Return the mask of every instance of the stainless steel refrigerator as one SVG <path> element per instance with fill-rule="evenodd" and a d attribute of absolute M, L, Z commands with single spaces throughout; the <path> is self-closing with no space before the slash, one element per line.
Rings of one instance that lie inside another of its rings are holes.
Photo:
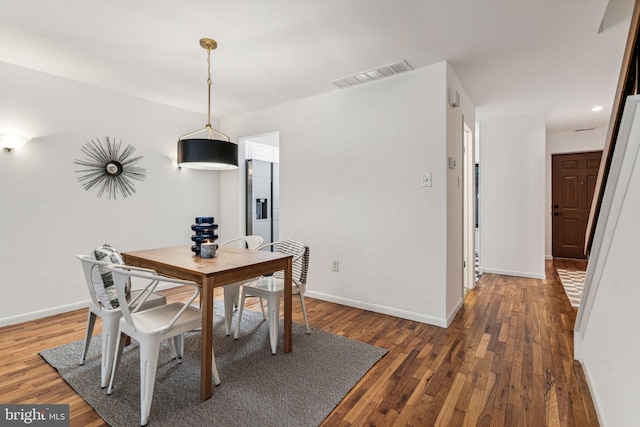
<path fill-rule="evenodd" d="M 279 239 L 279 164 L 271 162 L 253 159 L 246 160 L 246 204 L 247 208 L 246 217 L 246 223 L 247 235 L 258 235 L 264 238 L 264 244 L 274 242 Z"/>

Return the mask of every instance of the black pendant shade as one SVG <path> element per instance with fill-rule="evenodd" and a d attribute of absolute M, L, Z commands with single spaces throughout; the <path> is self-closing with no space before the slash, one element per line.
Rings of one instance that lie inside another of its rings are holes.
<path fill-rule="evenodd" d="M 233 142 L 215 139 L 199 138 L 187 138 L 178 141 L 178 166 L 184 168 L 210 170 L 232 170 L 238 168 L 238 145 Z"/>

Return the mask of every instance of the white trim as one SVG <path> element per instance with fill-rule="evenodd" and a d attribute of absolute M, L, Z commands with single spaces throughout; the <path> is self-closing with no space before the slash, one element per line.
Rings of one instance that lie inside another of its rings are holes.
<path fill-rule="evenodd" d="M 496 274 L 503 275 L 514 276 L 528 278 L 546 280 L 546 274 L 542 275 L 535 273 L 515 271 L 506 270 L 498 269 L 492 269 L 484 268 L 484 273 Z"/>
<path fill-rule="evenodd" d="M 304 295 L 317 299 L 347 306 L 357 308 L 410 320 L 428 324 L 444 328 L 448 328 L 447 319 L 426 316 L 422 314 L 399 309 L 350 299 L 311 291 L 307 291 Z"/>
<path fill-rule="evenodd" d="M 9 326 L 50 316 L 61 314 L 80 309 L 87 308 L 89 305 L 90 299 L 86 299 L 86 300 L 64 305 L 44 309 L 12 316 L 0 318 L 0 327 Z M 182 285 L 176 285 L 165 284 L 157 286 L 157 290 L 161 290 L 173 288 Z"/>
<path fill-rule="evenodd" d="M 64 313 L 88 307 L 89 303 L 89 298 L 87 300 L 70 304 L 54 307 L 22 314 L 3 318 L 0 318 L 0 327 L 12 325 L 29 321 L 39 319 L 45 317 Z"/>
<path fill-rule="evenodd" d="M 553 256 L 551 255 L 545 255 L 545 259 L 548 260 L 553 260 Z"/>
<path fill-rule="evenodd" d="M 604 418 L 604 414 L 602 412 L 599 396 L 597 392 L 597 388 L 594 385 L 588 368 L 585 364 L 581 364 L 589 390 L 590 390 L 592 400 L 596 413 L 598 420 L 598 425 L 605 426 Z"/>
<path fill-rule="evenodd" d="M 462 298 L 458 300 L 458 302 L 454 308 L 449 314 L 447 317 L 447 327 L 450 326 L 460 309 L 463 305 L 463 300 Z"/>
<path fill-rule="evenodd" d="M 599 215 L 597 219 L 582 295 L 574 329 L 574 349 L 576 343 L 584 337 L 603 271 L 605 267 L 609 251 L 615 232 L 628 187 L 629 181 L 633 171 L 640 146 L 640 111 L 637 107 L 640 102 L 640 95 L 627 97 L 613 154 L 608 177 L 606 182 Z"/>

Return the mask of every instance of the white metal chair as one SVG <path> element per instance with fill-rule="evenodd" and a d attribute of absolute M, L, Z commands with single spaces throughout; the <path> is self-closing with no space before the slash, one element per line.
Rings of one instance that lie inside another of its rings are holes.
<path fill-rule="evenodd" d="M 225 332 L 227 336 L 231 334 L 232 313 L 234 310 L 234 305 L 237 309 L 239 302 L 239 291 L 241 285 L 252 280 L 246 280 L 244 281 L 236 282 L 223 286 L 225 317 Z M 219 245 L 222 246 L 229 245 L 233 243 L 240 244 L 244 247 L 255 251 L 263 242 L 263 238 L 260 236 L 250 235 L 235 238 L 222 243 Z"/>
<path fill-rule="evenodd" d="M 284 294 L 284 271 L 279 271 L 270 276 L 262 277 L 258 280 L 243 285 L 237 328 L 234 335 L 235 340 L 239 338 L 240 328 L 245 299 L 248 296 L 255 296 L 267 299 L 268 313 L 268 321 L 272 354 L 276 354 L 278 335 L 280 300 Z M 299 297 L 307 332 L 310 333 L 304 299 L 309 261 L 309 248 L 302 243 L 292 240 L 284 240 L 261 246 L 259 250 L 272 246 L 276 252 L 293 255 L 293 270 L 292 293 Z"/>
<path fill-rule="evenodd" d="M 112 264 L 108 268 L 112 271 L 118 298 L 121 304 L 122 317 L 119 322 L 118 347 L 107 392 L 108 396 L 112 394 L 116 374 L 121 359 L 124 346 L 124 334 L 139 342 L 140 352 L 140 389 L 141 411 L 141 426 L 146 425 L 149 419 L 157 368 L 158 358 L 161 341 L 167 339 L 174 342 L 178 350 L 178 360 L 181 361 L 183 354 L 183 334 L 201 326 L 202 315 L 201 311 L 191 305 L 199 294 L 199 287 L 195 282 L 159 276 L 152 270 Z M 188 285 L 194 288 L 193 294 L 186 303 L 172 303 L 142 311 L 132 310 L 126 303 L 125 287 L 127 282 L 131 278 L 140 278 L 152 281 L 145 288 L 147 295 L 154 290 L 159 283 L 169 283 L 175 285 Z M 214 352 L 212 350 L 212 372 L 215 384 L 220 385 L 220 379 L 217 371 Z"/>
<path fill-rule="evenodd" d="M 87 287 L 91 298 L 89 305 L 84 347 L 81 355 L 80 364 L 84 365 L 96 323 L 96 317 L 100 317 L 103 325 L 102 330 L 101 371 L 101 388 L 107 387 L 112 368 L 118 332 L 118 323 L 122 315 L 120 307 L 113 307 L 105 297 L 104 285 L 101 273 L 105 272 L 110 262 L 96 260 L 86 255 L 76 255 L 81 262 Z M 154 293 L 140 306 L 142 310 L 166 304 L 166 298 L 160 294 Z M 142 294 L 141 290 L 133 290 L 129 298 L 131 304 L 138 304 L 141 300 Z M 96 292 L 97 288 L 102 290 L 102 301 Z"/>

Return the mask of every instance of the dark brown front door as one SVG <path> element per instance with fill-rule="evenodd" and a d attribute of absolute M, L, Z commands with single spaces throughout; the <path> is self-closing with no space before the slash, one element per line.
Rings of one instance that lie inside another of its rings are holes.
<path fill-rule="evenodd" d="M 593 197 L 602 151 L 552 155 L 552 253 L 553 257 L 586 259 L 584 252 L 585 234 L 590 208 Z"/>

